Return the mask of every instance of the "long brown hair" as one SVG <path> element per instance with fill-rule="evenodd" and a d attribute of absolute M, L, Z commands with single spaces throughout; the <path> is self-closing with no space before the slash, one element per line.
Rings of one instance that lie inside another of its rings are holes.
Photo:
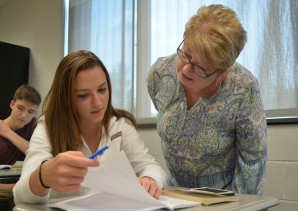
<path fill-rule="evenodd" d="M 108 128 L 110 120 L 112 116 L 121 116 L 127 119 L 137 128 L 136 121 L 133 115 L 127 111 L 119 109 L 114 109 L 111 103 L 112 99 L 112 90 L 110 78 L 107 70 L 101 60 L 92 52 L 82 50 L 71 53 L 62 59 L 56 71 L 53 83 L 48 93 L 45 98 L 42 109 L 42 114 L 45 114 L 45 122 L 49 138 L 51 143 L 53 156 L 66 151 L 77 151 L 81 149 L 83 145 L 80 135 L 80 123 L 75 106 L 73 90 L 74 82 L 76 76 L 78 72 L 91 69 L 96 66 L 101 67 L 106 76 L 109 92 L 109 98 L 106 112 L 102 121 L 107 138 L 109 136 L 109 132 Z"/>

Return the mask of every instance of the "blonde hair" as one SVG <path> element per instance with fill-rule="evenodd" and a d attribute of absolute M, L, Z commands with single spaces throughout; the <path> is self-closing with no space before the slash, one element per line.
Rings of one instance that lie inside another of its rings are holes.
<path fill-rule="evenodd" d="M 43 103 L 42 114 L 45 114 L 45 122 L 52 149 L 52 154 L 55 156 L 61 152 L 70 151 L 76 151 L 80 150 L 83 144 L 80 137 L 80 121 L 75 107 L 73 89 L 75 77 L 79 72 L 88 70 L 97 66 L 101 67 L 106 76 L 109 93 L 109 98 L 106 112 L 102 121 L 107 137 L 109 132 L 108 128 L 110 120 L 112 116 L 121 116 L 127 119 L 136 127 L 136 120 L 132 114 L 124 110 L 118 109 L 114 109 L 111 103 L 112 99 L 112 90 L 110 78 L 107 69 L 99 58 L 93 52 L 81 50 L 76 52 L 71 53 L 62 59 L 56 71 L 53 83 Z"/>
<path fill-rule="evenodd" d="M 194 43 L 195 52 L 206 66 L 219 70 L 220 73 L 222 73 L 235 62 L 236 59 L 244 47 L 247 39 L 246 32 L 239 21 L 235 12 L 231 9 L 222 5 L 212 5 L 208 6 L 202 6 L 193 17 L 191 17 L 185 28 L 184 37 L 187 40 Z"/>

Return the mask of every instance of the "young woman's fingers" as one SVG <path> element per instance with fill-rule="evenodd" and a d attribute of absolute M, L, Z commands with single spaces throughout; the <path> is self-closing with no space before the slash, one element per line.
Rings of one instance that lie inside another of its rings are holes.
<path fill-rule="evenodd" d="M 162 191 L 162 190 L 158 185 L 156 182 L 156 181 L 151 178 L 147 177 L 139 178 L 138 176 L 138 179 L 145 190 L 148 191 L 149 194 L 155 198 L 157 198 L 161 195 Z"/>
<path fill-rule="evenodd" d="M 162 194 L 162 190 L 158 185 L 158 188 L 157 188 L 153 197 L 156 199 Z"/>
<path fill-rule="evenodd" d="M 79 189 L 80 188 L 80 184 L 73 184 L 69 185 L 61 187 L 54 188 L 56 191 L 62 194 L 65 194 Z"/>
<path fill-rule="evenodd" d="M 152 196 L 154 196 L 158 187 L 157 183 L 155 181 L 151 180 L 149 180 L 150 186 L 149 191 L 148 189 L 148 193 Z"/>
<path fill-rule="evenodd" d="M 69 152 L 62 153 L 56 156 L 57 158 L 57 163 L 63 163 L 69 166 L 76 167 L 95 167 L 99 166 L 99 161 L 91 159 L 85 158 L 82 152 L 69 151 Z"/>

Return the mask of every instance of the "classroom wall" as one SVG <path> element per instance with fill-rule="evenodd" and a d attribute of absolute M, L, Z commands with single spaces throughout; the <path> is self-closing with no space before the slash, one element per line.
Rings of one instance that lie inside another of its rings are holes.
<path fill-rule="evenodd" d="M 42 98 L 44 98 L 48 91 L 52 82 L 56 68 L 63 56 L 63 0 L 14 0 L 0 9 L 0 41 L 31 48 L 29 79 L 29 84 L 41 92 Z M 267 173 L 265 195 L 276 197 L 280 200 L 281 204 L 269 210 L 298 210 L 298 124 L 291 125 L 272 125 L 268 126 L 268 150 Z M 160 143 L 160 139 L 155 128 L 143 128 L 138 130 L 141 137 L 145 142 L 151 153 L 166 171 L 167 169 L 162 154 Z M 37 115 L 40 115 L 40 107 Z"/>
<path fill-rule="evenodd" d="M 43 100 L 49 90 L 53 80 L 56 69 L 63 56 L 63 0 L 13 0 L 0 9 L 0 41 L 30 48 L 29 80 L 29 84 L 38 90 L 41 94 Z M 41 115 L 41 107 L 38 108 L 37 116 Z"/>

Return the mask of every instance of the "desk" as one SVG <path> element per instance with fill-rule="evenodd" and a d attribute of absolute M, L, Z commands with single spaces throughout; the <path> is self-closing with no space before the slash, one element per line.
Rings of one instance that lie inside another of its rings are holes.
<path fill-rule="evenodd" d="M 215 204 L 207 206 L 201 205 L 194 207 L 187 208 L 181 209 L 179 210 L 200 211 L 243 211 L 262 210 L 275 206 L 279 204 L 279 200 L 275 198 L 266 196 L 251 195 L 245 194 L 236 194 L 239 198 L 239 202 L 230 202 Z M 58 209 L 53 209 L 49 208 L 44 204 L 19 204 L 14 207 L 13 211 L 54 211 Z M 52 199 L 51 201 L 52 203 L 57 202 L 68 199 L 66 198 L 63 198 L 59 199 Z"/>
<path fill-rule="evenodd" d="M 21 175 L 21 171 L 15 172 L 11 172 L 10 169 L 3 169 L 1 170 L 0 171 L 0 184 L 2 180 L 3 181 L 12 181 L 16 180 L 15 181 L 19 180 L 19 179 Z"/>

